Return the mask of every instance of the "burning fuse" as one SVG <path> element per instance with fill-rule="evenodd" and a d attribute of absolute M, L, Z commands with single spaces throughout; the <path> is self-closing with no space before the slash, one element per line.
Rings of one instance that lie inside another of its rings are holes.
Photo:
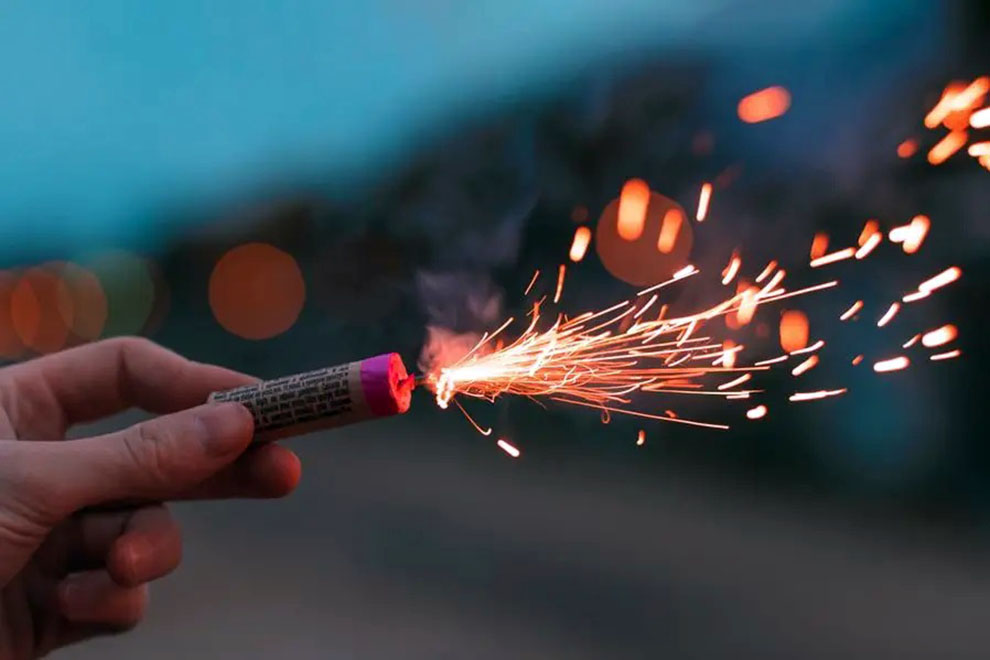
<path fill-rule="evenodd" d="M 213 393 L 209 397 L 209 402 L 238 402 L 248 408 L 254 418 L 256 442 L 269 441 L 407 412 L 415 379 L 408 374 L 398 353 L 388 353 L 366 359 Z"/>

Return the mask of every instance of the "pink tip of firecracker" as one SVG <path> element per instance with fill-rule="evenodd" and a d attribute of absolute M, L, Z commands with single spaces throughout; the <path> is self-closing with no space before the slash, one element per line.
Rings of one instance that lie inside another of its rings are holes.
<path fill-rule="evenodd" d="M 367 404 L 374 416 L 387 416 L 406 412 L 410 406 L 412 390 L 414 386 L 414 377 L 408 375 L 400 356 L 396 353 L 388 353 L 366 359 L 361 362 L 361 383 Z"/>

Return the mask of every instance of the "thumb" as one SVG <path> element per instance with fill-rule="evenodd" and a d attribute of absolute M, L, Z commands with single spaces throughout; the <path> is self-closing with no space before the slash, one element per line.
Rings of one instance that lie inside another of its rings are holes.
<path fill-rule="evenodd" d="M 123 500 L 166 500 L 180 496 L 237 458 L 250 444 L 253 433 L 253 418 L 246 408 L 236 403 L 210 404 L 149 420 L 117 432 L 63 443 L 46 443 L 54 455 L 49 463 L 51 469 L 45 471 L 51 490 L 60 494 L 61 502 L 52 502 L 64 514 L 89 506 Z"/>

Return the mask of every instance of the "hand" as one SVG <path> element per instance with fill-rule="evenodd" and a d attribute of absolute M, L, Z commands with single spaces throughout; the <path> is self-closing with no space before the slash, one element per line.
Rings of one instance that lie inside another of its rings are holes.
<path fill-rule="evenodd" d="M 131 628 L 142 618 L 147 599 L 147 583 L 172 571 L 181 559 L 180 530 L 161 502 L 169 499 L 283 496 L 296 487 L 300 473 L 299 460 L 290 451 L 273 444 L 248 448 L 253 432 L 252 417 L 240 404 L 202 404 L 210 392 L 253 382 L 253 378 L 218 367 L 191 362 L 144 339 L 120 338 L 76 348 L 0 370 L 0 658 L 32 658 L 81 639 Z M 65 431 L 73 424 L 95 420 L 133 406 L 157 413 L 170 413 L 114 433 L 65 442 Z"/>

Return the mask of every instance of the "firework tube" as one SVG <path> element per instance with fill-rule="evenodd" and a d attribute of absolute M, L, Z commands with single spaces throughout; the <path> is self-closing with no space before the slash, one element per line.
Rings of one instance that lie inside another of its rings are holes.
<path fill-rule="evenodd" d="M 408 374 L 398 353 L 388 353 L 366 359 L 212 393 L 209 402 L 239 402 L 249 409 L 255 420 L 255 442 L 264 442 L 402 413 L 408 410 L 415 379 Z"/>

